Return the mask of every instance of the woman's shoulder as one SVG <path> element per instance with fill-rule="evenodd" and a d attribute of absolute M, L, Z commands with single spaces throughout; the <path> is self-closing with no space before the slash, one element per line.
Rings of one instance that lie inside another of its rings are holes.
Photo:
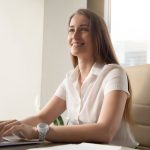
<path fill-rule="evenodd" d="M 103 71 L 102 71 L 105 76 L 107 75 L 111 76 L 112 75 L 125 75 L 126 77 L 126 73 L 124 69 L 121 65 L 117 64 L 105 64 L 103 68 Z"/>
<path fill-rule="evenodd" d="M 120 76 L 122 78 L 126 78 L 127 76 L 127 74 L 125 70 L 121 65 L 117 64 L 108 64 L 106 65 L 105 65 L 103 69 L 103 74 L 104 72 L 105 76 L 112 78 L 113 77 L 119 77 Z"/>
<path fill-rule="evenodd" d="M 124 71 L 126 71 L 124 69 L 121 65 L 117 64 L 105 64 L 103 68 L 103 71 L 108 71 L 109 72 L 113 70 Z"/>
<path fill-rule="evenodd" d="M 72 68 L 74 69 L 70 69 L 66 74 L 66 78 L 70 79 L 71 78 L 75 78 L 77 74 L 78 73 L 77 68 Z"/>
<path fill-rule="evenodd" d="M 119 64 L 105 64 L 104 69 L 111 69 L 109 70 L 116 69 L 123 69 L 123 67 Z"/>

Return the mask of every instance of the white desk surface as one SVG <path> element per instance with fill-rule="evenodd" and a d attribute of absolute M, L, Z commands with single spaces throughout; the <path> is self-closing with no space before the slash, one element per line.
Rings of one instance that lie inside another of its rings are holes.
<path fill-rule="evenodd" d="M 27 145 L 13 146 L 4 147 L 0 147 L 0 150 L 26 150 L 32 148 L 41 148 L 44 147 L 42 148 L 46 147 L 44 148 L 49 147 L 54 147 L 60 145 L 58 146 L 63 145 L 67 145 L 63 143 L 64 144 L 57 144 L 51 143 L 47 143 L 45 144 L 39 144 Z M 137 149 L 130 148 L 124 147 L 122 147 L 121 150 L 139 150 Z"/>

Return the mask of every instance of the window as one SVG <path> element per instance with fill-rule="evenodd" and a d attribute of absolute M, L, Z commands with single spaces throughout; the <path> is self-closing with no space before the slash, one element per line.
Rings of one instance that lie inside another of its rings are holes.
<path fill-rule="evenodd" d="M 143 64 L 150 63 L 150 21 L 149 17 L 150 11 L 149 6 L 150 8 L 150 0 L 112 0 L 110 6 L 111 4 L 110 15 L 111 20 L 110 27 L 112 41 L 118 57 L 121 64 L 125 66 L 130 66 Z"/>

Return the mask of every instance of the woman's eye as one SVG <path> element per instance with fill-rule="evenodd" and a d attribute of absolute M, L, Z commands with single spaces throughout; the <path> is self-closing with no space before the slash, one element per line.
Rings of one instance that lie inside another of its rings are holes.
<path fill-rule="evenodd" d="M 69 29 L 68 32 L 74 32 L 74 29 Z"/>
<path fill-rule="evenodd" d="M 80 31 L 89 31 L 89 29 L 87 28 L 81 28 Z"/>

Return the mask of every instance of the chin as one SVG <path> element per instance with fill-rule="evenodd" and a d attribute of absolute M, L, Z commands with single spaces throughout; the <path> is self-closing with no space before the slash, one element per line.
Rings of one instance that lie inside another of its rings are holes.
<path fill-rule="evenodd" d="M 78 56 L 79 52 L 80 51 L 75 50 L 71 50 L 71 54 L 74 56 Z"/>

